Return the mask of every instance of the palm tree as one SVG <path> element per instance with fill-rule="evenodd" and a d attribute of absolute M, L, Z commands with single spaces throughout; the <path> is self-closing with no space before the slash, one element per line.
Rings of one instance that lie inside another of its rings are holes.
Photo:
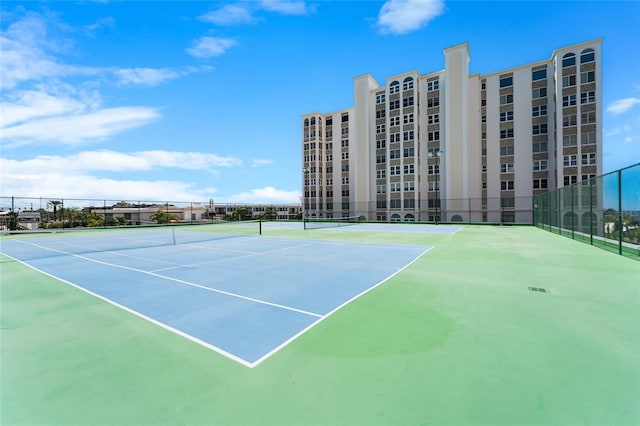
<path fill-rule="evenodd" d="M 52 206 L 53 210 L 53 220 L 56 221 L 57 219 L 57 207 L 62 204 L 62 201 L 56 200 L 52 200 L 48 202 L 48 205 Z"/>

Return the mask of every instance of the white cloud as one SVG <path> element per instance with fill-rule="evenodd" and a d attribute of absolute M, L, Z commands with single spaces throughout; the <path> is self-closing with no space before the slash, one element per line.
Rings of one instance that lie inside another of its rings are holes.
<path fill-rule="evenodd" d="M 270 186 L 259 189 L 252 189 L 246 192 L 240 193 L 224 199 L 216 199 L 216 202 L 229 203 L 265 204 L 272 203 L 299 203 L 301 195 L 300 191 L 294 190 L 295 191 L 280 190 Z"/>
<path fill-rule="evenodd" d="M 236 4 L 228 4 L 218 9 L 209 12 L 199 17 L 200 20 L 218 25 L 238 25 L 252 22 L 252 17 L 250 12 L 244 5 Z"/>
<path fill-rule="evenodd" d="M 306 15 L 309 11 L 304 1 L 297 1 L 295 0 L 291 1 L 269 0 L 262 0 L 260 3 L 261 8 L 270 11 L 280 13 L 286 15 Z"/>
<path fill-rule="evenodd" d="M 268 165 L 272 164 L 272 160 L 266 159 L 254 159 L 252 162 L 252 167 L 256 167 L 261 166 Z"/>
<path fill-rule="evenodd" d="M 115 70 L 114 74 L 117 76 L 121 84 L 132 84 L 154 86 L 158 85 L 167 80 L 178 78 L 180 74 L 174 70 L 167 68 L 162 69 L 146 68 L 126 68 Z"/>
<path fill-rule="evenodd" d="M 69 95 L 73 90 L 71 87 L 66 90 L 53 88 L 46 92 L 41 86 L 32 90 L 16 91 L 10 93 L 6 96 L 7 102 L 0 102 L 0 128 L 4 129 L 5 127 L 30 120 L 47 116 L 65 114 L 69 113 L 74 114 L 80 113 L 95 105 L 98 101 L 96 93 L 84 92 L 80 93 L 75 97 Z"/>
<path fill-rule="evenodd" d="M 197 188 L 192 184 L 178 180 L 166 179 L 161 180 L 145 179 L 136 180 L 115 178 L 117 173 L 143 172 L 174 169 L 200 170 L 211 172 L 223 167 L 238 167 L 242 165 L 241 159 L 233 157 L 225 157 L 209 153 L 169 151 L 143 151 L 127 153 L 104 150 L 102 151 L 86 151 L 67 156 L 51 155 L 44 155 L 25 160 L 19 160 L 0 158 L 0 177 L 2 184 L 3 196 L 15 195 L 23 197 L 104 198 L 110 199 L 143 200 L 196 201 L 207 200 L 217 191 L 213 188 Z M 110 178 L 102 178 L 95 175 L 109 171 Z"/>
<path fill-rule="evenodd" d="M 2 128 L 2 132 L 5 148 L 25 145 L 39 142 L 50 141 L 66 144 L 78 144 L 93 140 L 101 140 L 124 131 L 143 126 L 159 118 L 160 114 L 156 109 L 144 107 L 118 107 L 114 108 L 106 108 L 87 113 L 50 117 L 32 120 L 24 123 Z"/>
<path fill-rule="evenodd" d="M 426 25 L 434 18 L 440 15 L 444 12 L 444 0 L 388 0 L 383 4 L 378 17 L 378 25 L 382 33 L 399 34 L 404 34 L 418 29 Z"/>
<path fill-rule="evenodd" d="M 185 50 L 190 54 L 190 55 L 203 58 L 218 56 L 223 54 L 231 47 L 236 44 L 236 41 L 232 39 L 217 37 L 204 36 L 199 39 L 194 41 L 193 46 Z"/>
<path fill-rule="evenodd" d="M 628 97 L 630 98 L 625 98 L 617 100 L 609 104 L 607 108 L 608 112 L 614 115 L 619 115 L 626 112 L 635 106 L 635 105 L 640 104 L 640 98 L 634 97 Z"/>
<path fill-rule="evenodd" d="M 128 153 L 105 150 L 85 151 L 68 156 L 50 155 L 41 155 L 31 159 L 23 160 L 0 159 L 2 166 L 2 173 L 8 176 L 23 173 L 46 171 L 50 173 L 82 173 L 107 171 L 112 172 L 124 172 L 147 171 L 163 168 L 198 170 L 210 170 L 220 167 L 237 167 L 242 165 L 242 161 L 235 157 L 225 157 L 209 153 L 154 150 Z"/>

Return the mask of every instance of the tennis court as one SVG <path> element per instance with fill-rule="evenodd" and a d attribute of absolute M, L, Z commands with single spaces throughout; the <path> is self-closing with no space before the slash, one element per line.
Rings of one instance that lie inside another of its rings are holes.
<path fill-rule="evenodd" d="M 105 245 L 91 248 L 77 235 L 60 234 L 47 247 L 63 252 L 45 254 L 23 249 L 20 262 L 3 258 L 1 266 L 1 425 L 420 425 L 427 424 L 474 425 L 574 424 L 640 425 L 640 315 L 640 263 L 533 227 L 469 226 L 450 232 L 423 232 L 413 224 L 392 224 L 397 228 L 363 231 L 365 224 L 336 229 L 307 230 L 266 225 L 260 237 L 255 229 L 231 231 L 185 243 L 182 233 L 164 235 L 162 244 L 149 237 L 145 247 L 111 250 Z M 202 317 L 216 320 L 223 310 L 227 318 L 216 324 L 234 337 L 231 347 L 221 340 L 207 346 L 176 332 L 180 324 L 195 324 Z M 275 307 L 220 293 L 212 289 L 320 315 L 313 327 L 288 328 L 299 316 L 313 324 L 318 318 L 277 308 L 286 319 L 262 316 L 262 310 Z M 159 305 L 155 323 L 133 312 L 135 308 L 169 299 L 172 303 Z M 251 332 L 259 336 L 280 332 L 282 345 L 272 341 L 256 344 Z M 80 282 L 89 291 L 120 300 L 119 307 L 70 284 Z M 370 270 L 375 271 L 367 282 L 358 280 Z M 209 289 L 179 283 L 174 279 L 200 285 Z M 32 243 L 44 236 L 24 237 Z"/>
<path fill-rule="evenodd" d="M 426 252 L 431 247 L 415 245 L 397 245 L 301 240 L 253 235 L 219 233 L 217 225 L 186 228 L 166 227 L 122 231 L 72 232 L 53 234 L 31 234 L 4 238 L 0 247 L 3 253 L 38 271 L 65 282 L 250 367 L 255 366 L 284 345 L 343 305 L 381 283 Z"/>

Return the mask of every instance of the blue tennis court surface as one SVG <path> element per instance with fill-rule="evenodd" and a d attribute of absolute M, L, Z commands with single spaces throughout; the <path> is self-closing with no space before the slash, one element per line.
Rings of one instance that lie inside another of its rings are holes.
<path fill-rule="evenodd" d="M 142 235 L 126 234 L 127 241 L 138 241 L 146 247 L 118 249 L 93 246 L 96 240 L 108 238 L 104 236 L 86 236 L 27 238 L 20 240 L 3 240 L 2 251 L 36 269 L 66 282 L 246 365 L 253 367 L 340 307 L 389 278 L 427 251 L 430 246 L 383 244 L 370 244 L 278 238 L 261 236 L 243 236 L 166 245 L 154 245 L 155 235 L 147 232 Z M 176 230 L 179 238 L 197 233 Z M 167 239 L 163 234 L 158 241 Z"/>

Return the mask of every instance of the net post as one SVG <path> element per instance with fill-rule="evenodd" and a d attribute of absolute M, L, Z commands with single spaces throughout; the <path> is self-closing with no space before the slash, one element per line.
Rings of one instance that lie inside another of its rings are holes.
<path fill-rule="evenodd" d="M 260 217 L 259 222 L 259 235 L 262 235 L 262 220 Z"/>

